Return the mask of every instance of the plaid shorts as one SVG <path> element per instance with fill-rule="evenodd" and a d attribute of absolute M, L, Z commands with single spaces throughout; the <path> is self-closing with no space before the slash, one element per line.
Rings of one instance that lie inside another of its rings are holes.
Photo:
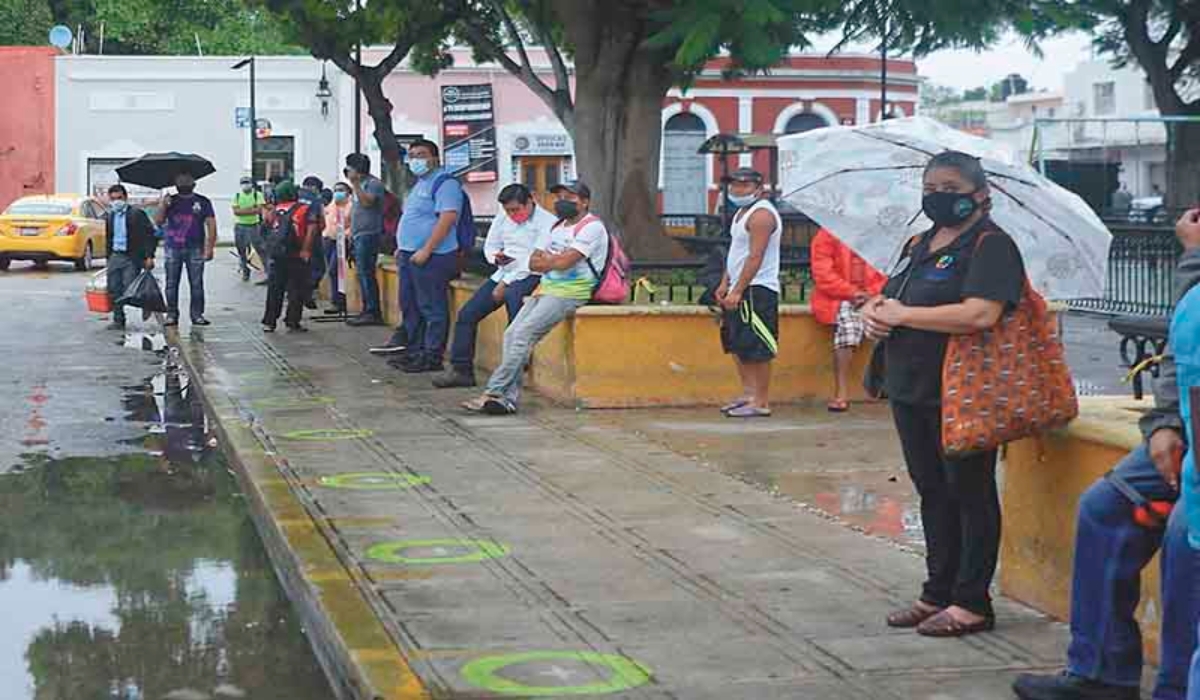
<path fill-rule="evenodd" d="M 836 320 L 836 326 L 834 336 L 834 349 L 855 348 L 861 345 L 865 338 L 865 323 L 860 313 L 850 302 L 842 301 Z"/>

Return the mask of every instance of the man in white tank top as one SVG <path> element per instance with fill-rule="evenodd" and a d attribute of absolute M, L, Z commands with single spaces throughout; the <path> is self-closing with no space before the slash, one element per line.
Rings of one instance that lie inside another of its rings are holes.
<path fill-rule="evenodd" d="M 742 396 L 722 407 L 722 413 L 731 418 L 770 417 L 769 395 L 770 363 L 778 353 L 778 308 L 781 289 L 779 274 L 782 220 L 774 204 L 766 197 L 761 173 L 748 168 L 740 168 L 730 176 L 729 199 L 738 208 L 731 223 L 731 240 L 723 281 L 715 293 L 724 311 L 721 330 L 722 345 L 726 353 L 733 355 L 743 390 Z"/>

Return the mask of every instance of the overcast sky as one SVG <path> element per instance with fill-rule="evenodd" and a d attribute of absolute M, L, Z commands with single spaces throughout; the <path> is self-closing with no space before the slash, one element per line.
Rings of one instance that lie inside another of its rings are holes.
<path fill-rule="evenodd" d="M 1016 37 L 1006 39 L 992 49 L 981 53 L 967 50 L 942 51 L 918 61 L 918 72 L 937 84 L 953 87 L 961 90 L 990 85 L 1015 72 L 1026 78 L 1034 89 L 1061 90 L 1063 83 L 1063 77 L 1080 62 L 1091 58 L 1090 40 L 1086 34 L 1074 33 L 1043 42 L 1041 46 L 1044 56 L 1040 59 L 1026 49 L 1022 40 Z M 817 41 L 816 50 L 826 50 L 832 47 L 836 39 Z M 870 51 L 869 47 L 854 47 L 850 51 Z"/>

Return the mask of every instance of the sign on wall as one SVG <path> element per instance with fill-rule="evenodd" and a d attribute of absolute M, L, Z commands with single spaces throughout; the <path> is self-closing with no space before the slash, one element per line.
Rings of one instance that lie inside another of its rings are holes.
<path fill-rule="evenodd" d="M 512 138 L 512 150 L 514 156 L 568 156 L 573 155 L 573 145 L 569 136 L 565 133 L 554 133 L 523 133 L 515 134 Z"/>
<path fill-rule="evenodd" d="M 498 168 L 492 84 L 444 86 L 441 91 L 443 132 L 443 163 L 448 171 L 468 182 L 495 182 L 498 178 Z"/>
<path fill-rule="evenodd" d="M 110 186 L 121 182 L 115 168 L 129 160 L 133 156 L 124 158 L 89 158 L 87 162 L 88 194 L 93 197 L 103 200 L 107 197 L 107 191 Z M 125 183 L 129 198 L 133 202 L 140 204 L 157 200 L 161 194 L 159 190 L 129 183 Z"/>

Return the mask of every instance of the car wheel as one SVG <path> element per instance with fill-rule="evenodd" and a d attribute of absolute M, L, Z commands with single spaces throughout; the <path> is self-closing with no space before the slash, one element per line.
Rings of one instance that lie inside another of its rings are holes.
<path fill-rule="evenodd" d="M 75 268 L 79 271 L 85 271 L 90 270 L 93 264 L 93 247 L 90 241 L 86 244 L 83 257 L 75 261 Z"/>
<path fill-rule="evenodd" d="M 11 260 L 6 258 L 0 258 L 0 271 L 6 271 L 10 268 Z"/>

